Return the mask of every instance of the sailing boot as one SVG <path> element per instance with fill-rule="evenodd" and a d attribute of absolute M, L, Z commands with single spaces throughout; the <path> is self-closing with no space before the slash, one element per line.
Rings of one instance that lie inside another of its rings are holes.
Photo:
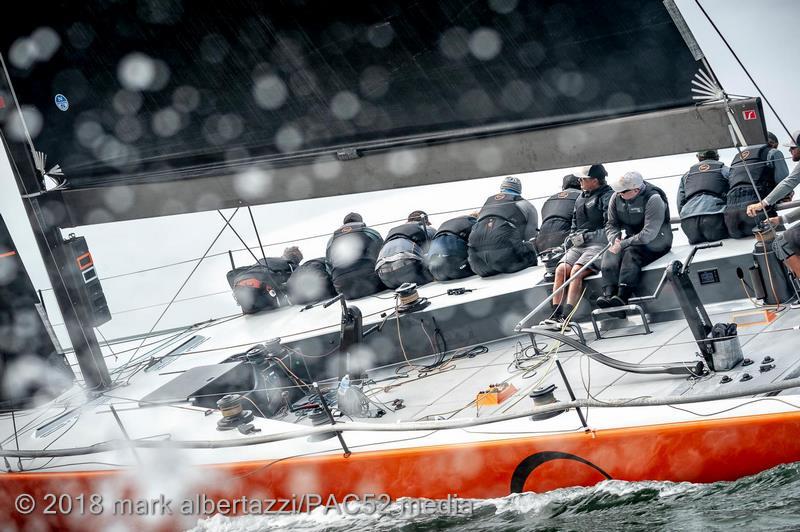
<path fill-rule="evenodd" d="M 624 306 L 628 304 L 628 300 L 632 292 L 629 286 L 620 283 L 617 295 L 615 295 L 609 298 L 610 307 Z M 609 315 L 616 318 L 624 319 L 626 315 L 624 311 L 612 313 Z"/>
<path fill-rule="evenodd" d="M 597 307 L 603 309 L 608 308 L 614 305 L 609 301 L 615 294 L 617 290 L 617 286 L 615 285 L 603 286 L 603 296 L 598 297 L 595 301 Z"/>
<path fill-rule="evenodd" d="M 632 294 L 632 291 L 630 287 L 624 284 L 620 284 L 617 294 L 609 299 L 610 306 L 622 306 L 627 305 L 629 299 Z"/>

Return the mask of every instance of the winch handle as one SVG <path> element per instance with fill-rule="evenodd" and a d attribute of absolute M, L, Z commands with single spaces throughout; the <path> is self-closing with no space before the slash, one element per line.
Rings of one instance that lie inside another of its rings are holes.
<path fill-rule="evenodd" d="M 344 295 L 340 294 L 323 304 L 323 308 L 326 308 L 334 304 L 338 301 L 342 299 L 343 299 Z"/>
<path fill-rule="evenodd" d="M 685 273 L 692 262 L 694 258 L 695 254 L 698 250 L 713 248 L 723 246 L 723 242 L 719 240 L 719 242 L 700 244 L 693 247 L 690 253 L 684 263 L 681 273 Z"/>

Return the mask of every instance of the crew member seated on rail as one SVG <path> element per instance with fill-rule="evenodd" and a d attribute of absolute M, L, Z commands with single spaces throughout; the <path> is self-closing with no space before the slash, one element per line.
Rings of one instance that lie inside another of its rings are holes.
<path fill-rule="evenodd" d="M 728 237 L 724 214 L 729 186 L 728 178 L 730 170 L 724 163 L 720 162 L 717 150 L 704 150 L 697 153 L 698 163 L 692 166 L 687 173 L 682 176 L 677 195 L 677 203 L 680 215 L 682 229 L 691 244 L 717 241 Z"/>
<path fill-rule="evenodd" d="M 566 252 L 557 267 L 553 290 L 556 290 L 600 252 L 607 243 L 605 228 L 608 220 L 608 209 L 613 190 L 606 182 L 607 172 L 602 164 L 593 164 L 582 169 L 578 174 L 582 191 L 575 203 L 571 220 L 571 230 L 564 242 Z M 560 293 L 556 294 L 552 301 L 553 311 L 551 317 L 543 321 L 540 325 L 548 325 L 556 329 L 560 329 L 573 310 L 579 299 L 583 289 L 583 279 L 599 271 L 601 262 L 599 258 L 570 283 L 569 287 Z"/>
<path fill-rule="evenodd" d="M 602 273 L 603 295 L 596 300 L 597 307 L 604 308 L 625 305 L 639 283 L 641 272 L 641 268 L 668 253 L 672 244 L 672 236 L 668 200 L 663 190 L 645 181 L 639 172 L 631 171 L 615 179 L 610 183 L 614 193 L 610 200 L 606 230 L 607 239 L 612 245 L 603 256 L 601 269 Z M 626 235 L 622 239 L 623 229 Z"/>
<path fill-rule="evenodd" d="M 292 304 L 300 305 L 313 304 L 335 297 L 336 293 L 331 280 L 330 270 L 325 257 L 321 257 L 308 260 L 297 267 L 293 272 L 287 283 L 288 296 Z"/>
<path fill-rule="evenodd" d="M 777 257 L 787 265 L 796 277 L 800 279 L 800 223 L 777 235 L 773 243 L 773 249 Z M 800 130 L 793 132 L 792 139 L 786 145 L 789 149 L 793 161 L 798 163 L 789 176 L 781 184 L 791 179 L 795 184 L 800 180 Z M 775 226 L 792 223 L 800 220 L 800 209 L 795 209 L 787 213 L 770 218 L 770 222 Z"/>
<path fill-rule="evenodd" d="M 302 252 L 295 246 L 285 248 L 282 257 L 270 257 L 259 259 L 255 265 L 239 267 L 228 272 L 226 276 L 233 293 L 234 298 L 244 313 L 248 314 L 285 305 L 289 303 L 287 296 L 287 283 L 293 271 L 297 268 L 303 257 Z"/>
<path fill-rule="evenodd" d="M 749 238 L 753 236 L 753 231 L 758 221 L 747 215 L 747 206 L 758 203 L 759 197 L 763 199 L 769 197 L 775 198 L 771 193 L 778 183 L 782 181 L 788 174 L 788 167 L 781 157 L 779 150 L 771 148 L 769 144 L 763 144 L 743 148 L 740 155 L 738 152 L 732 161 L 728 178 L 729 184 L 729 190 L 726 200 L 727 205 L 724 214 L 725 222 L 730 238 Z M 775 216 L 775 210 L 767 207 L 768 216 Z M 751 181 L 751 176 L 755 186 Z"/>
<path fill-rule="evenodd" d="M 541 227 L 535 241 L 536 250 L 539 259 L 543 260 L 546 270 L 544 280 L 549 282 L 554 280 L 556 267 L 563 256 L 563 243 L 569 233 L 576 199 L 580 196 L 581 185 L 577 176 L 570 174 L 563 178 L 561 191 L 549 197 L 542 206 L 542 220 Z"/>
<path fill-rule="evenodd" d="M 798 163 L 787 177 L 779 182 L 771 192 L 759 203 L 748 205 L 747 210 L 747 214 L 753 217 L 766 206 L 768 208 L 780 202 L 791 198 L 794 190 L 800 182 L 800 163 Z M 794 162 L 800 161 L 798 154 L 797 146 L 800 141 L 800 130 L 796 130 L 792 134 L 790 141 L 784 145 L 789 147 L 791 157 Z M 785 165 L 785 161 L 782 159 L 782 153 L 778 150 L 773 150 L 781 155 L 780 161 Z M 778 164 L 776 160 L 776 169 Z"/>
<path fill-rule="evenodd" d="M 468 239 L 473 227 L 477 220 L 477 212 L 469 215 L 461 216 L 448 220 L 441 225 L 434 236 L 425 258 L 426 263 L 430 272 L 435 280 L 442 281 L 464 278 L 474 275 L 469 265 L 468 258 Z"/>
<path fill-rule="evenodd" d="M 381 235 L 375 230 L 366 226 L 360 214 L 351 213 L 344 217 L 342 226 L 334 232 L 326 247 L 326 259 L 331 269 L 331 275 L 333 284 L 337 293 L 344 295 L 346 299 L 354 299 L 364 297 L 379 292 L 385 288 L 383 284 L 375 271 L 375 264 L 383 242 Z"/>
<path fill-rule="evenodd" d="M 380 279 L 388 288 L 395 289 L 407 282 L 423 285 L 433 280 L 424 260 L 424 256 L 427 251 L 436 231 L 431 225 L 425 212 L 418 209 L 409 214 L 407 222 L 390 230 L 378 256 L 375 269 Z"/>
<path fill-rule="evenodd" d="M 518 178 L 511 176 L 505 178 L 502 182 L 499 193 L 488 198 L 479 212 L 478 219 L 469 236 L 468 259 L 471 269 L 482 278 L 501 273 L 512 273 L 537 264 L 537 259 L 533 240 L 538 234 L 538 214 L 535 207 L 521 196 L 522 186 Z"/>

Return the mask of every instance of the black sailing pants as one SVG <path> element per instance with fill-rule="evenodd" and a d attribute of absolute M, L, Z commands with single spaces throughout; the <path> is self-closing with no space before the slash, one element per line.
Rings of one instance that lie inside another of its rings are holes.
<path fill-rule="evenodd" d="M 614 287 L 618 285 L 626 285 L 630 291 L 634 291 L 639 283 L 642 267 L 652 262 L 668 253 L 669 249 L 654 252 L 645 246 L 630 246 L 615 254 L 608 251 L 603 256 L 601 269 L 603 287 Z"/>
<path fill-rule="evenodd" d="M 728 231 L 725 222 L 724 214 L 715 214 L 695 216 L 681 220 L 681 228 L 684 233 L 692 245 L 706 242 L 713 242 L 728 238 Z"/>

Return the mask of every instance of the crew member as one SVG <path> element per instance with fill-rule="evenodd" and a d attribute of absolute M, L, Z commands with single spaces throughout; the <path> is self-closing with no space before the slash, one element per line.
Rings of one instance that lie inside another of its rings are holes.
<path fill-rule="evenodd" d="M 800 223 L 777 235 L 773 243 L 773 248 L 778 258 L 784 261 L 796 277 L 800 278 Z M 790 182 L 788 186 L 793 186 L 800 181 L 800 139 L 800 130 L 794 132 L 789 143 L 785 144 L 789 149 L 793 161 L 798 163 L 794 168 L 791 174 L 782 182 L 781 186 L 786 182 Z M 800 209 L 795 209 L 787 213 L 769 219 L 773 226 L 778 226 L 782 224 L 789 224 L 800 220 Z"/>
<path fill-rule="evenodd" d="M 469 215 L 456 217 L 443 223 L 435 234 L 425 258 L 428 268 L 435 280 L 442 281 L 464 278 L 474 275 L 469 265 L 468 258 L 468 238 L 477 220 L 477 212 Z"/>
<path fill-rule="evenodd" d="M 534 206 L 521 196 L 522 188 L 520 180 L 515 177 L 505 177 L 501 184 L 500 192 L 488 198 L 479 213 L 478 219 L 469 236 L 468 260 L 472 270 L 482 277 L 503 273 L 512 273 L 537 264 L 536 251 L 532 240 L 538 235 L 538 214 Z"/>
<path fill-rule="evenodd" d="M 321 257 L 308 260 L 297 267 L 293 272 L 287 283 L 288 296 L 292 304 L 301 305 L 312 304 L 335 297 L 336 293 L 331 280 L 330 270 L 325 257 Z"/>
<path fill-rule="evenodd" d="M 570 174 L 563 178 L 561 191 L 549 197 L 542 206 L 542 221 L 540 230 L 536 238 L 535 243 L 537 254 L 544 263 L 546 269 L 544 280 L 549 282 L 554 280 L 556 267 L 563 256 L 563 242 L 569 233 L 575 202 L 580 194 L 581 186 L 577 176 Z"/>
<path fill-rule="evenodd" d="M 565 239 L 570 232 L 576 199 L 581 195 L 581 184 L 578 176 L 571 174 L 562 178 L 562 190 L 548 198 L 542 206 L 542 221 L 540 230 L 536 238 L 536 248 L 538 253 L 562 245 Z"/>
<path fill-rule="evenodd" d="M 608 206 L 614 190 L 606 183 L 607 172 L 602 164 L 595 164 L 585 167 L 577 174 L 582 191 L 574 205 L 569 236 L 565 239 L 564 246 L 567 250 L 556 270 L 554 290 L 558 289 L 569 278 L 576 273 L 602 250 L 607 242 L 605 228 L 608 218 Z M 555 295 L 552 301 L 554 309 L 552 316 L 541 323 L 547 325 L 560 329 L 573 310 L 582 292 L 584 279 L 600 270 L 599 258 L 573 280 L 567 289 Z"/>
<path fill-rule="evenodd" d="M 343 294 L 346 299 L 354 299 L 364 297 L 379 292 L 385 288 L 375 270 L 376 261 L 383 243 L 381 235 L 375 230 L 366 226 L 361 215 L 357 213 L 350 213 L 344 218 L 342 227 L 336 230 L 329 241 L 326 248 L 326 259 L 331 269 L 332 282 L 338 294 Z"/>
<path fill-rule="evenodd" d="M 433 279 L 424 261 L 424 257 L 437 230 L 431 226 L 425 211 L 415 210 L 408 215 L 407 222 L 390 230 L 378 256 L 375 269 L 383 284 L 390 288 L 394 289 L 407 282 L 423 285 L 429 282 Z"/>
<path fill-rule="evenodd" d="M 282 257 L 270 257 L 259 259 L 255 265 L 239 267 L 228 272 L 226 276 L 233 293 L 234 298 L 245 314 L 252 313 L 267 309 L 276 308 L 290 303 L 287 296 L 287 283 L 293 271 L 297 268 L 303 257 L 302 252 L 295 246 L 285 248 Z"/>
<path fill-rule="evenodd" d="M 668 200 L 663 190 L 645 181 L 639 172 L 631 171 L 610 182 L 614 192 L 610 200 L 606 230 L 607 239 L 612 245 L 604 255 L 602 261 L 602 273 L 603 295 L 596 300 L 597 306 L 603 308 L 625 305 L 637 286 L 641 276 L 641 268 L 669 252 L 672 244 L 672 236 Z M 626 235 L 622 239 L 623 229 Z"/>
<path fill-rule="evenodd" d="M 760 211 L 766 207 L 768 209 L 784 199 L 791 197 L 794 190 L 800 182 L 800 164 L 797 164 L 789 175 L 778 183 L 772 192 L 763 198 L 762 202 L 748 205 L 747 210 L 748 215 L 754 217 Z M 789 148 L 791 157 L 794 162 L 800 161 L 797 146 L 800 141 L 800 130 L 793 132 L 790 141 L 784 145 Z M 783 161 L 782 154 L 779 150 L 775 150 L 781 155 L 781 161 L 785 165 L 785 161 Z"/>
<path fill-rule="evenodd" d="M 776 187 L 788 174 L 788 168 L 779 151 L 767 144 L 745 147 L 741 152 L 736 154 L 731 165 L 729 176 L 729 190 L 726 200 L 727 205 L 724 214 L 725 222 L 730 238 L 747 238 L 752 237 L 754 228 L 757 222 L 748 215 L 748 207 L 758 202 L 759 195 L 762 199 L 769 197 L 775 200 L 768 203 L 772 205 L 786 195 L 771 194 Z M 768 209 L 768 215 L 774 215 L 774 209 Z"/>
<path fill-rule="evenodd" d="M 697 152 L 698 162 L 681 178 L 677 198 L 677 203 L 681 220 L 681 227 L 691 244 L 717 241 L 728 237 L 724 214 L 729 186 L 728 178 L 730 170 L 724 163 L 720 162 L 718 151 L 713 149 Z"/>

